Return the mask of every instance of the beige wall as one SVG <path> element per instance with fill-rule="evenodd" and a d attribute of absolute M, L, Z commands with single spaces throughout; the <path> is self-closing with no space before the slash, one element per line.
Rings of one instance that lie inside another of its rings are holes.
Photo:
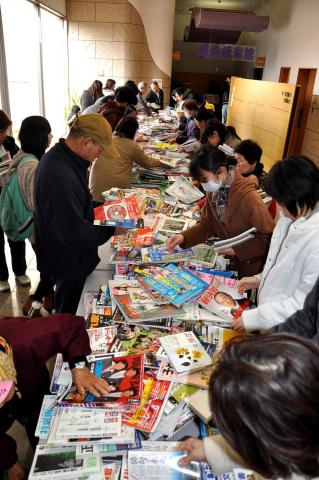
<path fill-rule="evenodd" d="M 55 11 L 64 16 L 66 15 L 66 0 L 41 0 L 41 3 L 45 5 L 51 9 Z"/>
<path fill-rule="evenodd" d="M 111 0 L 79 1 L 67 0 L 68 39 L 69 45 L 69 85 L 71 94 L 75 93 L 79 94 L 96 79 L 100 79 L 103 83 L 108 78 L 114 78 L 119 86 L 124 84 L 126 80 L 131 79 L 137 83 L 142 80 L 150 83 L 153 77 L 163 79 L 164 98 L 165 102 L 169 102 L 170 77 L 156 66 L 150 53 L 142 21 L 136 9 L 126 0 Z"/>

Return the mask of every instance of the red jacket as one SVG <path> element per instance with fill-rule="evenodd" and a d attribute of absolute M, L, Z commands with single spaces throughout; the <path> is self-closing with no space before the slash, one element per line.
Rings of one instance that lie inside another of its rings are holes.
<path fill-rule="evenodd" d="M 0 335 L 6 339 L 13 349 L 14 361 L 17 373 L 17 384 L 22 397 L 21 401 L 15 398 L 0 408 L 0 470 L 9 468 L 17 461 L 16 446 L 15 441 L 5 433 L 16 419 L 28 426 L 31 433 L 36 424 L 44 394 L 48 393 L 49 385 L 49 374 L 45 364 L 50 358 L 58 353 L 62 353 L 65 361 L 73 361 L 91 353 L 90 345 L 83 318 L 67 314 L 57 314 L 45 317 L 31 319 L 22 317 L 13 318 L 7 317 L 0 319 Z"/>

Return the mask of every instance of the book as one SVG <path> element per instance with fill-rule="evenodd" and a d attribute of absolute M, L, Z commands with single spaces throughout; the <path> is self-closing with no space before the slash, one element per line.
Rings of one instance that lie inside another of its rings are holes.
<path fill-rule="evenodd" d="M 196 478 L 200 478 L 200 464 L 196 462 L 191 462 L 190 464 L 183 468 L 179 466 L 180 459 L 186 455 L 182 452 L 167 450 L 153 450 L 155 451 L 144 450 L 134 451 L 132 450 L 128 452 L 128 480 L 141 480 L 141 478 L 155 480 L 190 480 Z"/>
<path fill-rule="evenodd" d="M 178 248 L 177 247 L 173 253 L 169 253 L 166 246 L 162 246 L 158 247 L 149 247 L 145 249 L 152 263 L 171 263 L 189 260 L 191 258 L 194 256 L 194 252 L 192 248 L 184 249 Z"/>
<path fill-rule="evenodd" d="M 170 168 L 174 168 L 177 166 L 178 160 L 178 159 L 173 157 L 169 157 L 165 155 L 155 154 L 153 154 L 151 155 L 153 159 L 160 161 L 161 164 L 169 167 Z"/>
<path fill-rule="evenodd" d="M 111 264 L 118 263 L 124 264 L 125 263 L 131 263 L 138 264 L 142 263 L 141 249 L 137 247 L 128 246 L 126 247 L 122 247 L 118 248 L 115 254 L 111 257 L 110 262 Z"/>
<path fill-rule="evenodd" d="M 150 246 L 153 244 L 155 237 L 155 232 L 148 228 L 142 229 L 134 229 L 128 230 L 125 234 L 113 236 L 111 240 L 111 244 L 112 248 L 127 247 L 131 246 L 136 247 L 141 247 Z"/>
<path fill-rule="evenodd" d="M 169 264 L 153 276 L 137 273 L 137 279 L 144 287 L 156 291 L 168 299 L 171 303 L 177 307 L 181 306 L 185 303 L 190 301 L 200 296 L 202 292 L 208 288 L 208 284 L 187 270 L 185 269 L 180 269 L 173 264 Z"/>
<path fill-rule="evenodd" d="M 139 354 L 124 356 L 116 356 L 110 354 L 104 358 L 94 361 L 90 363 L 90 371 L 96 376 L 105 380 L 112 389 L 107 395 L 103 395 L 96 397 L 91 393 L 87 393 L 84 397 L 73 389 L 65 397 L 62 404 L 77 404 L 81 405 L 86 404 L 94 406 L 103 406 L 113 408 L 119 408 L 128 407 L 140 404 L 142 391 L 142 385 L 144 366 L 144 355 Z"/>
<path fill-rule="evenodd" d="M 88 329 L 87 332 L 89 336 L 91 349 L 93 355 L 99 353 L 106 353 L 108 352 L 117 332 L 117 326 L 107 326 L 105 327 L 96 328 L 92 329 Z"/>
<path fill-rule="evenodd" d="M 143 384 L 143 390 L 141 404 L 129 412 L 123 414 L 123 424 L 133 427 L 145 432 L 150 433 L 155 430 L 161 418 L 167 400 L 170 394 L 171 386 L 170 382 L 157 380 L 148 375 L 144 375 Z"/>
<path fill-rule="evenodd" d="M 180 219 L 163 216 L 161 218 L 161 222 L 158 228 L 159 231 L 169 233 L 171 234 L 180 232 L 187 229 L 189 224 L 189 220 L 187 219 Z"/>
<path fill-rule="evenodd" d="M 126 228 L 132 228 L 142 226 L 140 209 L 139 209 L 137 201 L 135 197 L 130 197 L 111 201 L 99 206 L 94 209 L 94 217 L 95 219 L 94 224 L 100 225 L 111 226 L 120 226 Z"/>
<path fill-rule="evenodd" d="M 204 194 L 185 177 L 180 175 L 175 182 L 166 189 L 166 193 L 171 196 L 184 203 L 189 205 L 199 200 L 204 197 Z"/>
<path fill-rule="evenodd" d="M 212 359 L 198 339 L 192 331 L 189 331 L 180 333 L 159 338 L 161 344 L 167 355 L 170 363 L 177 373 L 182 373 L 191 372 L 195 370 L 199 370 L 212 364 Z"/>
<path fill-rule="evenodd" d="M 97 408 L 60 408 L 57 425 L 55 433 L 56 439 L 81 438 L 99 438 L 120 437 L 122 432 L 121 424 L 122 418 L 121 413 Z"/>
<path fill-rule="evenodd" d="M 51 426 L 52 419 L 54 414 L 55 408 L 53 405 L 56 399 L 56 395 L 44 395 L 44 396 L 39 416 L 35 432 L 35 436 L 42 439 L 46 439 L 48 437 Z"/>
<path fill-rule="evenodd" d="M 216 262 L 217 256 L 217 251 L 212 247 L 207 245 L 202 244 L 192 247 L 194 254 L 191 262 L 195 262 L 203 266 L 207 266 L 209 268 L 214 268 Z"/>
<path fill-rule="evenodd" d="M 216 350 L 220 350 L 227 342 L 236 336 L 240 335 L 240 333 L 230 329 L 226 328 L 222 328 L 218 326 L 212 325 L 208 325 L 207 329 L 206 340 L 206 341 L 215 345 L 216 345 Z"/>
<path fill-rule="evenodd" d="M 91 448 L 79 451 L 79 449 L 75 446 L 61 446 L 37 445 L 29 476 L 29 480 L 36 480 L 40 478 L 60 479 L 77 478 L 92 475 L 97 475 L 100 473 L 101 465 L 100 457 L 99 453 L 93 453 Z"/>
<path fill-rule="evenodd" d="M 210 406 L 209 394 L 208 390 L 203 390 L 201 389 L 196 392 L 192 394 L 188 397 L 188 405 L 204 423 L 208 423 L 212 419 L 213 415 Z"/>
<path fill-rule="evenodd" d="M 112 316 L 104 315 L 100 314 L 90 313 L 86 321 L 86 328 L 89 329 L 94 329 L 102 327 L 110 326 L 111 324 L 111 320 Z"/>
<path fill-rule="evenodd" d="M 214 279 L 210 286 L 198 300 L 198 303 L 210 311 L 224 319 L 230 321 L 234 321 L 242 315 L 243 311 L 254 308 L 254 305 L 247 299 L 246 295 L 241 295 L 235 287 L 231 287 L 216 279 Z"/>
<path fill-rule="evenodd" d="M 127 322 L 136 321 L 141 322 L 145 320 L 155 320 L 165 318 L 174 317 L 180 315 L 180 310 L 173 305 L 169 304 L 156 304 L 155 301 L 150 298 L 150 303 L 140 303 L 132 302 L 129 294 L 116 295 L 116 293 L 113 297 L 116 304 L 120 311 L 123 315 Z"/>

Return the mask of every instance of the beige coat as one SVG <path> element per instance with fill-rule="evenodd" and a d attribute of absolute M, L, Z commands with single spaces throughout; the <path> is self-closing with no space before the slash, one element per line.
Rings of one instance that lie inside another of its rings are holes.
<path fill-rule="evenodd" d="M 119 157 L 115 157 L 109 156 L 106 151 L 94 162 L 91 168 L 89 180 L 89 187 L 93 200 L 99 202 L 103 201 L 102 192 L 113 187 L 124 188 L 130 188 L 131 184 L 131 175 L 133 162 L 145 168 L 150 168 L 154 166 L 157 161 L 145 155 L 143 151 L 135 141 L 125 138 L 113 136 L 113 144 L 118 152 Z"/>

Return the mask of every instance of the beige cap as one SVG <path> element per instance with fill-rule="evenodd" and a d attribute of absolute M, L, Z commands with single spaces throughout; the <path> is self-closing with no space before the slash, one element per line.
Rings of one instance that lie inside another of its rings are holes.
<path fill-rule="evenodd" d="M 91 113 L 78 116 L 72 124 L 72 129 L 76 130 L 83 134 L 83 136 L 92 138 L 96 142 L 109 154 L 113 156 L 119 156 L 118 152 L 112 144 L 112 129 L 108 121 L 104 118 L 102 114 L 96 113 Z"/>

